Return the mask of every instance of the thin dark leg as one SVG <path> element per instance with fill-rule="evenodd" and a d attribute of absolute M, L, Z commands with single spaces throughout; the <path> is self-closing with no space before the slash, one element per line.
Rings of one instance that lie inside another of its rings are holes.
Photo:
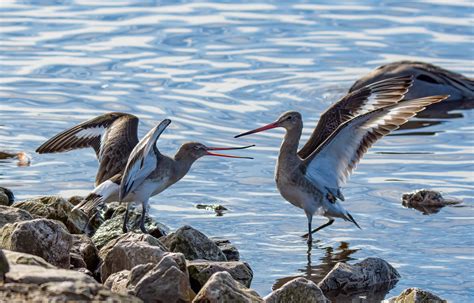
<path fill-rule="evenodd" d="M 312 236 L 311 229 L 312 223 L 310 219 L 308 222 L 308 234 L 306 235 L 310 235 L 308 237 L 307 243 L 310 244 L 312 243 Z"/>
<path fill-rule="evenodd" d="M 143 233 L 147 234 L 148 232 L 145 227 L 146 211 L 146 203 L 144 202 L 142 202 L 142 212 L 140 220 L 140 228 Z"/>
<path fill-rule="evenodd" d="M 124 234 L 128 232 L 127 222 L 128 224 L 129 208 L 129 203 L 126 203 L 126 210 L 124 216 L 122 229 Z"/>
<path fill-rule="evenodd" d="M 332 225 L 335 220 L 332 218 L 330 218 L 328 222 L 311 231 L 311 229 L 309 229 L 309 233 L 308 233 L 302 236 L 305 238 L 309 236 L 307 235 L 311 235 L 311 234 L 316 232 L 326 227 Z"/>

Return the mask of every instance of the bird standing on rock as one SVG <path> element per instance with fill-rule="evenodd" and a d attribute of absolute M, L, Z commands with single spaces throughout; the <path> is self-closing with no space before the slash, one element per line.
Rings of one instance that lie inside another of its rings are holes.
<path fill-rule="evenodd" d="M 352 216 L 342 205 L 338 200 L 344 201 L 341 188 L 365 152 L 379 139 L 397 128 L 427 106 L 445 100 L 448 96 L 434 96 L 400 102 L 412 83 L 412 77 L 398 77 L 374 83 L 348 94 L 328 109 L 321 117 L 316 128 L 308 141 L 301 150 L 297 151 L 303 127 L 302 117 L 300 113 L 292 111 L 284 113 L 274 122 L 262 127 L 234 136 L 239 137 L 279 127 L 285 128 L 286 132 L 280 151 L 276 166 L 275 177 L 277 187 L 281 195 L 292 204 L 304 210 L 308 221 L 308 233 L 303 236 L 308 238 L 308 244 L 312 243 L 312 233 L 332 224 L 337 217 L 353 223 L 360 228 Z M 312 230 L 312 219 L 315 213 L 328 218 L 328 222 Z"/>
<path fill-rule="evenodd" d="M 87 121 L 61 133 L 44 143 L 37 151 L 41 153 L 45 152 L 64 151 L 76 148 L 91 146 L 95 148 L 100 164 L 96 179 L 96 187 L 82 202 L 75 206 L 73 210 L 80 209 L 90 216 L 94 214 L 100 204 L 116 201 L 127 202 L 127 208 L 124 218 L 123 231 L 127 232 L 128 206 L 130 202 L 139 202 L 142 206 L 142 213 L 140 221 L 140 229 L 145 233 L 147 232 L 144 225 L 149 198 L 161 192 L 178 181 L 187 174 L 193 163 L 204 155 L 225 157 L 253 159 L 252 158 L 219 154 L 211 151 L 224 150 L 244 149 L 253 146 L 235 147 L 208 147 L 198 142 L 190 142 L 183 144 L 173 158 L 160 153 L 156 145 L 157 140 L 172 120 L 166 119 L 152 129 L 138 142 L 136 132 L 139 119 L 131 115 L 119 113 L 110 113 Z"/>

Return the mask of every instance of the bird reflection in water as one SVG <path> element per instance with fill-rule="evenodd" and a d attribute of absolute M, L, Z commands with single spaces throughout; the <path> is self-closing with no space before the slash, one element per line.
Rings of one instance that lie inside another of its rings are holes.
<path fill-rule="evenodd" d="M 279 289 L 284 284 L 298 277 L 303 277 L 317 284 L 331 271 L 338 262 L 342 262 L 345 263 L 352 260 L 357 260 L 351 256 L 360 249 L 351 249 L 348 242 L 341 241 L 338 247 L 334 248 L 331 246 L 322 246 L 319 240 L 315 240 L 312 246 L 308 246 L 307 257 L 307 263 L 305 267 L 298 270 L 301 273 L 293 276 L 280 278 L 273 284 L 272 289 L 273 290 Z M 381 302 L 389 291 L 395 286 L 396 281 L 381 285 L 377 285 L 369 289 L 365 289 L 352 292 L 336 291 L 338 292 L 328 292 L 324 295 L 332 302 L 352 303 L 353 302 Z M 319 259 L 320 262 L 312 263 L 312 248 L 314 247 L 316 251 L 320 250 L 324 253 Z"/>

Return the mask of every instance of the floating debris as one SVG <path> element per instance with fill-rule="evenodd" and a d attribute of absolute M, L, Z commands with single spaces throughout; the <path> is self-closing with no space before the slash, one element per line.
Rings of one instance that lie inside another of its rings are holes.
<path fill-rule="evenodd" d="M 214 211 L 216 214 L 216 216 L 221 216 L 225 213 L 223 212 L 229 210 L 225 207 L 219 204 L 197 204 L 196 207 L 198 209 L 204 209 L 210 211 Z"/>
<path fill-rule="evenodd" d="M 432 190 L 423 189 L 412 193 L 403 194 L 402 199 L 402 205 L 409 208 L 413 208 L 421 212 L 425 215 L 437 213 L 442 208 L 449 205 L 456 205 L 462 203 L 462 201 L 457 199 L 451 198 L 444 198 L 440 192 Z"/>

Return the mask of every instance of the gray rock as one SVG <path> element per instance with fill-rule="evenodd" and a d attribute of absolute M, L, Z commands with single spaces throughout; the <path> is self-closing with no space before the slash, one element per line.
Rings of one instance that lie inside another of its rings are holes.
<path fill-rule="evenodd" d="M 13 204 L 14 200 L 14 196 L 11 190 L 8 189 L 3 187 L 0 187 L 0 205 L 9 206 Z"/>
<path fill-rule="evenodd" d="M 75 268 L 79 268 L 83 267 L 93 272 L 97 269 L 100 259 L 98 255 L 98 251 L 91 239 L 85 235 L 75 234 L 77 235 L 72 235 L 73 239 L 71 250 L 71 258 L 77 256 L 81 259 L 84 266 L 80 266 L 76 265 Z"/>
<path fill-rule="evenodd" d="M 353 265 L 342 263 L 337 263 L 335 267 L 328 273 L 318 285 L 324 293 L 331 291 L 348 292 L 360 289 L 366 289 L 376 285 L 386 284 L 400 279 L 400 276 L 396 269 L 382 259 L 378 258 L 367 258 L 362 261 Z"/>
<path fill-rule="evenodd" d="M 156 246 L 163 251 L 167 251 L 167 248 L 162 244 L 160 240 L 148 234 L 138 233 L 133 232 L 129 232 L 125 234 L 122 234 L 118 237 L 108 242 L 105 246 L 101 247 L 99 252 L 99 256 L 102 260 L 105 256 L 117 243 L 121 241 L 142 242 L 146 242 L 152 246 Z"/>
<path fill-rule="evenodd" d="M 241 283 L 246 287 L 250 287 L 253 276 L 253 272 L 247 263 L 243 262 L 235 261 L 225 262 L 221 262 L 202 260 L 196 260 L 192 261 L 187 261 L 187 268 L 189 273 L 190 279 L 191 284 L 194 291 L 198 292 L 205 284 L 214 273 L 222 271 L 226 271 L 231 275 L 233 279 Z"/>
<path fill-rule="evenodd" d="M 70 262 L 70 249 L 72 245 L 72 237 L 63 225 L 59 222 L 53 220 L 43 219 L 34 219 L 34 220 L 19 222 L 12 224 L 7 224 L 0 229 L 0 248 L 21 252 L 29 253 L 41 257 L 53 265 L 63 268 L 69 268 Z"/>
<path fill-rule="evenodd" d="M 158 264 L 149 263 L 137 265 L 131 271 L 125 270 L 110 275 L 104 285 L 115 292 L 123 294 L 132 294 L 147 302 L 189 302 L 194 298 L 195 294 L 191 288 L 188 275 L 185 267 L 184 272 L 179 264 L 184 264 L 185 260 L 183 254 L 169 254 L 162 258 Z"/>
<path fill-rule="evenodd" d="M 110 241 L 117 238 L 123 234 L 122 227 L 124 213 L 125 207 L 121 206 L 115 210 L 111 218 L 102 223 L 93 236 L 92 239 L 97 248 L 100 249 Z M 153 219 L 147 215 L 145 222 L 145 226 L 150 235 L 159 238 L 167 234 L 169 229 L 162 224 L 157 222 Z M 134 232 L 141 233 L 139 226 L 140 217 L 140 213 L 135 211 L 130 211 L 129 215 L 129 230 Z"/>
<path fill-rule="evenodd" d="M 190 226 L 184 226 L 162 239 L 163 244 L 172 252 L 178 252 L 183 253 L 188 260 L 203 259 L 213 261 L 227 261 L 226 257 L 215 243 L 202 233 Z"/>
<path fill-rule="evenodd" d="M 6 273 L 8 273 L 10 269 L 9 263 L 3 251 L 4 250 L 0 250 L 0 282 L 3 282 L 5 278 Z"/>
<path fill-rule="evenodd" d="M 90 224 L 88 225 L 89 218 L 81 211 L 77 211 L 71 212 L 74 205 L 61 197 L 53 196 L 46 196 L 23 201 L 13 204 L 14 207 L 28 211 L 33 217 L 51 219 L 60 221 L 65 224 L 70 233 L 76 234 L 85 232 L 86 226 L 90 229 L 94 229 L 97 227 Z"/>
<path fill-rule="evenodd" d="M 226 257 L 227 261 L 239 261 L 240 259 L 240 255 L 238 249 L 228 240 L 226 239 L 212 238 L 210 239 L 216 244 Z"/>
<path fill-rule="evenodd" d="M 126 296 L 114 293 L 97 283 L 87 283 L 80 281 L 73 282 L 71 281 L 63 281 L 61 282 L 53 282 L 40 285 L 35 284 L 11 283 L 0 285 L 0 302 L 108 302 L 138 303 L 143 301 L 130 295 Z"/>
<path fill-rule="evenodd" d="M 104 284 L 105 288 L 106 287 L 115 293 L 124 294 L 128 294 L 128 288 L 127 288 L 129 281 L 130 270 L 122 270 L 122 271 L 111 274 L 107 279 Z M 137 267 L 140 266 L 139 264 Z"/>
<path fill-rule="evenodd" d="M 290 281 L 286 283 L 280 288 L 274 291 L 270 294 L 264 298 L 266 303 L 290 303 L 294 302 L 309 303 L 331 303 L 324 295 L 321 289 L 313 282 L 304 278 L 300 277 Z"/>
<path fill-rule="evenodd" d="M 132 293 L 146 302 L 167 302 L 171 303 L 184 302 L 189 302 L 194 298 L 195 294 L 191 288 L 187 272 L 183 272 L 179 267 L 179 266 L 171 256 L 166 256 L 142 277 L 136 284 L 131 280 Z M 183 263 L 184 261 L 184 256 L 180 255 Z M 131 275 L 133 275 L 133 271 L 132 269 Z"/>
<path fill-rule="evenodd" d="M 388 299 L 388 303 L 444 303 L 448 301 L 443 299 L 427 291 L 417 288 L 408 288 L 403 291 L 399 296 Z"/>
<path fill-rule="evenodd" d="M 101 267 L 101 275 L 102 281 L 106 281 L 109 275 L 124 270 L 129 270 L 136 266 L 136 265 L 150 263 L 157 263 L 168 253 L 161 248 L 163 246 L 151 244 L 148 241 L 160 243 L 159 241 L 148 235 L 130 233 L 127 234 L 117 241 L 111 243 L 100 250 L 99 254 L 103 260 Z M 139 240 L 141 236 L 144 240 Z M 185 264 L 181 266 L 185 268 Z"/>
<path fill-rule="evenodd" d="M 6 283 L 15 283 L 38 284 L 38 285 L 50 282 L 76 281 L 80 281 L 88 283 L 97 283 L 93 278 L 87 275 L 75 271 L 63 269 L 55 268 L 54 269 L 41 267 L 42 266 L 28 265 L 22 265 L 24 264 L 14 265 L 12 263 L 10 272 L 6 274 Z"/>
<path fill-rule="evenodd" d="M 229 273 L 224 271 L 215 273 L 211 277 L 195 297 L 192 303 L 214 303 L 227 302 L 240 303 L 259 302 L 263 302 L 263 299 L 253 290 L 247 288 L 239 282 L 235 281 Z"/>
<path fill-rule="evenodd" d="M 0 228 L 9 223 L 13 223 L 23 221 L 32 220 L 33 218 L 28 212 L 23 210 L 10 207 L 2 205 L 0 205 Z"/>
<path fill-rule="evenodd" d="M 45 268 L 53 269 L 57 267 L 47 262 L 42 258 L 38 256 L 26 253 L 17 252 L 8 250 L 2 250 L 10 264 L 27 265 L 32 265 L 39 266 Z"/>

